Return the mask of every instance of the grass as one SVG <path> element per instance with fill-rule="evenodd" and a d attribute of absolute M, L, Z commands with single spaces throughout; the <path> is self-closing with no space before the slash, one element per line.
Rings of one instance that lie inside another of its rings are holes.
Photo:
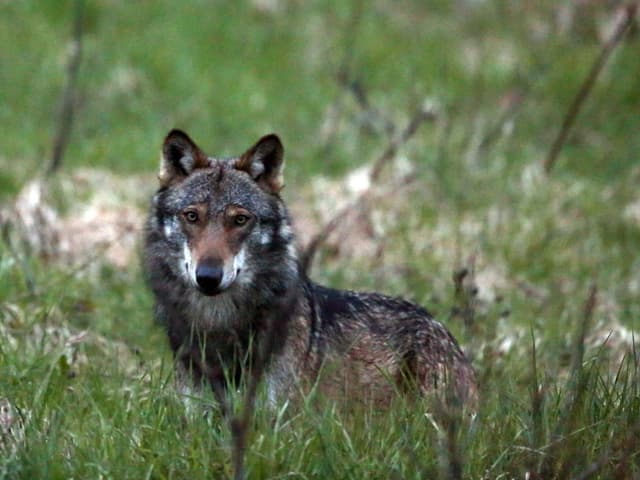
<path fill-rule="evenodd" d="M 545 1 L 534 7 L 505 1 L 487 2 L 331 2 L 270 2 L 193 2 L 181 7 L 169 1 L 131 3 L 87 1 L 83 58 L 75 126 L 61 172 L 50 181 L 52 205 L 66 218 L 81 218 L 94 193 L 112 194 L 120 204 L 143 208 L 151 191 L 161 138 L 173 126 L 184 128 L 209 152 L 226 155 L 242 151 L 262 134 L 276 130 L 284 140 L 287 162 L 285 197 L 299 216 L 315 225 L 342 187 L 342 175 L 377 158 L 389 139 L 379 127 L 379 113 L 401 130 L 417 105 L 426 99 L 436 107 L 437 121 L 423 125 L 399 153 L 414 168 L 416 181 L 375 202 L 372 238 L 357 233 L 320 251 L 312 277 L 330 285 L 403 295 L 424 304 L 451 328 L 472 356 L 481 381 L 482 403 L 475 419 L 461 418 L 428 400 L 398 399 L 389 411 L 344 412 L 332 405 L 316 409 L 314 403 L 257 409 L 246 455 L 249 478 L 550 478 L 635 478 L 640 475 L 638 349 L 632 332 L 640 331 L 640 221 L 637 167 L 640 90 L 637 35 L 628 36 L 601 74 L 550 177 L 540 167 L 565 111 L 600 48 L 598 29 L 613 14 L 602 6 L 561 6 Z M 0 247 L 0 398 L 8 399 L 21 420 L 1 436 L 0 478 L 231 478 L 230 432 L 214 413 L 204 414 L 212 398 L 192 399 L 197 407 L 188 409 L 173 388 L 172 365 L 164 334 L 151 320 L 151 301 L 135 258 L 122 268 L 111 265 L 97 252 L 87 264 L 43 258 L 20 240 L 14 224 L 8 223 Z M 6 211 L 24 183 L 43 171 L 50 154 L 73 17 L 73 1 L 24 1 L 0 3 L 0 55 L 6 68 L 0 69 L 0 198 Z M 372 110 L 364 110 L 336 79 L 344 69 L 365 88 Z M 91 182 L 87 191 L 69 178 L 85 167 L 109 170 L 117 180 Z M 469 272 L 456 295 L 452 274 L 464 266 Z M 391 163 L 382 174 L 381 184 L 388 185 L 400 163 Z M 558 20 L 561 9 L 573 9 L 574 21 L 562 26 Z M 134 182 L 125 195 L 119 190 L 123 178 Z M 592 308 L 587 302 L 592 284 L 598 287 Z M 370 256 L 370 243 L 383 253 Z"/>

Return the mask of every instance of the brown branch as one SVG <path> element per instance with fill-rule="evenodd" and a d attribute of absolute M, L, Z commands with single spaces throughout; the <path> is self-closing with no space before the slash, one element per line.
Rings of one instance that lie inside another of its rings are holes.
<path fill-rule="evenodd" d="M 265 316 L 266 328 L 265 337 L 261 339 L 264 343 L 257 345 L 255 349 L 256 361 L 249 361 L 250 368 L 248 384 L 245 392 L 241 413 L 232 416 L 231 408 L 228 409 L 230 421 L 230 427 L 232 438 L 232 461 L 235 480 L 242 480 L 246 479 L 245 461 L 248 437 L 250 430 L 250 422 L 254 414 L 258 386 L 264 375 L 276 347 L 280 330 L 276 325 L 284 320 L 279 315 L 286 315 L 293 310 L 296 299 L 295 292 L 293 288 L 278 300 L 277 307 L 272 314 Z"/>
<path fill-rule="evenodd" d="M 351 212 L 367 208 L 373 194 L 370 186 L 353 201 L 342 209 L 329 220 L 311 239 L 302 253 L 300 262 L 303 271 L 309 273 L 315 255 L 318 249 L 336 229 L 340 224 Z M 400 147 L 413 137 L 420 125 L 428 120 L 436 120 L 436 114 L 433 109 L 427 106 L 422 106 L 412 117 L 403 131 L 391 140 L 383 152 L 374 162 L 369 176 L 371 185 L 377 182 L 386 163 L 394 157 Z M 404 183 L 410 183 L 410 178 L 404 177 Z"/>
<path fill-rule="evenodd" d="M 370 188 L 363 192 L 351 202 L 345 206 L 324 225 L 310 240 L 301 255 L 300 262 L 302 270 L 307 273 L 309 272 L 315 255 L 322 244 L 330 237 L 343 221 L 345 221 L 351 213 L 358 211 L 364 212 L 368 210 L 371 203 L 376 199 L 386 194 L 388 190 L 383 193 L 375 192 Z M 393 188 L 396 189 L 407 187 L 412 184 L 415 179 L 415 171 L 404 176 L 393 184 Z"/>
<path fill-rule="evenodd" d="M 485 133 L 478 146 L 478 150 L 480 153 L 484 152 L 502 136 L 506 125 L 514 120 L 525 103 L 525 99 L 529 93 L 530 87 L 527 83 L 523 86 L 515 89 L 508 94 L 506 100 L 506 104 L 498 118 L 488 132 Z"/>
<path fill-rule="evenodd" d="M 81 63 L 83 46 L 83 18 L 84 0 L 76 0 L 75 5 L 73 35 L 71 46 L 71 51 L 67 67 L 66 85 L 63 91 L 60 112 L 56 123 L 58 127 L 53 142 L 53 150 L 51 160 L 46 170 L 47 175 L 53 174 L 60 168 L 65 151 L 68 144 L 73 124 L 74 114 L 74 108 L 76 101 L 77 84 L 79 68 Z"/>
<path fill-rule="evenodd" d="M 344 52 L 342 60 L 337 69 L 336 79 L 338 83 L 343 86 L 351 81 L 352 75 L 354 54 L 356 50 L 355 46 L 359 29 L 363 15 L 363 8 L 364 4 L 363 0 L 359 0 L 354 3 L 348 23 L 345 29 Z M 327 117 L 321 130 L 321 135 L 323 139 L 323 149 L 326 153 L 333 144 L 333 141 L 340 128 L 340 124 L 343 114 L 345 99 L 348 93 L 345 89 L 341 89 L 329 109 L 326 116 Z"/>
<path fill-rule="evenodd" d="M 36 296 L 38 291 L 37 289 L 34 275 L 25 255 L 21 254 L 13 244 L 10 232 L 11 225 L 9 221 L 5 221 L 4 219 L 0 219 L 0 226 L 2 242 L 5 244 L 9 254 L 14 258 L 21 269 L 24 279 L 25 285 L 27 290 L 28 296 L 32 298 Z"/>
<path fill-rule="evenodd" d="M 356 50 L 354 47 L 356 43 L 363 16 L 364 8 L 364 0 L 358 0 L 354 2 L 345 32 L 345 36 L 344 55 L 340 66 L 338 70 L 338 81 L 343 84 L 350 79 L 353 65 L 353 60 Z"/>
<path fill-rule="evenodd" d="M 401 133 L 390 141 L 387 147 L 374 163 L 370 175 L 371 184 L 377 181 L 385 164 L 393 158 L 401 146 L 408 142 L 413 136 L 421 125 L 427 121 L 434 121 L 437 117 L 436 113 L 432 107 L 428 105 L 422 105 L 414 114 L 409 121 L 407 125 Z"/>
<path fill-rule="evenodd" d="M 355 46 L 362 21 L 365 3 L 363 0 L 357 0 L 354 3 L 346 30 L 344 50 L 344 56 L 336 76 L 336 80 L 342 88 L 342 92 L 340 98 L 340 108 L 342 106 L 345 93 L 352 95 L 356 103 L 365 115 L 366 125 L 373 133 L 377 133 L 376 124 L 382 124 L 382 129 L 388 134 L 393 134 L 396 125 L 371 104 L 366 91 L 361 81 L 355 78 L 353 71 L 354 57 L 356 50 Z"/>
<path fill-rule="evenodd" d="M 638 439 L 640 436 L 640 421 L 636 421 L 634 425 L 627 429 L 625 433 L 627 437 L 622 439 L 619 450 L 621 451 L 616 453 L 612 447 L 607 448 L 598 459 L 589 465 L 578 475 L 573 478 L 573 480 L 588 480 L 599 474 L 606 466 L 612 464 L 614 458 L 620 455 L 620 458 L 615 461 L 615 465 L 612 466 L 613 470 L 613 476 L 616 478 L 628 478 L 628 473 L 624 470 L 632 456 L 636 456 L 636 452 L 638 443 Z"/>
<path fill-rule="evenodd" d="M 531 359 L 532 370 L 531 371 L 531 411 L 532 433 L 532 442 L 531 446 L 534 451 L 542 447 L 544 438 L 544 424 L 543 419 L 545 396 L 545 390 L 540 384 L 537 361 L 536 340 L 532 325 L 531 330 L 531 340 L 532 344 Z M 535 468 L 532 464 L 530 468 Z"/>
<path fill-rule="evenodd" d="M 340 83 L 354 98 L 358 106 L 361 110 L 363 114 L 362 128 L 370 133 L 375 134 L 384 133 L 388 136 L 392 136 L 396 130 L 396 126 L 394 122 L 388 118 L 389 117 L 371 104 L 369 97 L 365 88 L 361 81 L 342 76 L 339 76 L 338 79 Z"/>
<path fill-rule="evenodd" d="M 469 266 L 460 268 L 453 273 L 455 303 L 452 307 L 451 312 L 452 317 L 455 316 L 462 318 L 467 333 L 472 328 L 475 322 L 477 305 L 476 298 L 478 294 L 478 289 L 475 277 L 476 265 L 476 255 L 473 253 L 465 263 Z"/>
<path fill-rule="evenodd" d="M 356 200 L 342 209 L 323 226 L 311 239 L 302 253 L 300 260 L 302 271 L 309 272 L 315 255 L 320 245 L 326 241 L 329 236 L 333 233 L 338 226 L 348 215 L 352 211 L 356 210 L 366 202 L 369 191 L 367 190 L 360 195 Z"/>
<path fill-rule="evenodd" d="M 598 289 L 596 284 L 592 284 L 589 289 L 589 292 L 583 308 L 583 315 L 579 330 L 573 346 L 573 354 L 571 370 L 571 377 L 575 378 L 581 375 L 582 369 L 582 364 L 584 359 L 585 341 L 594 313 L 597 303 L 597 297 Z"/>
<path fill-rule="evenodd" d="M 585 348 L 585 340 L 594 315 L 597 304 L 597 295 L 598 291 L 597 284 L 590 285 L 588 295 L 583 308 L 583 315 L 577 330 L 573 346 L 571 365 L 567 384 L 566 393 L 559 420 L 553 435 L 556 440 L 563 443 L 563 447 L 548 454 L 541 462 L 540 473 L 540 478 L 567 478 L 572 461 L 571 454 L 576 448 L 575 439 L 566 439 L 574 428 L 579 410 L 583 405 L 589 376 L 585 373 L 583 365 Z"/>
<path fill-rule="evenodd" d="M 249 380 L 240 414 L 230 417 L 230 427 L 232 438 L 232 461 L 235 480 L 243 480 L 246 478 L 245 463 L 247 440 L 250 428 L 249 424 L 253 416 L 258 385 L 263 375 L 266 364 L 273 350 L 275 342 L 275 329 L 271 327 L 268 331 L 264 350 L 257 349 L 258 359 L 251 368 Z M 271 318 L 267 320 L 272 322 L 275 320 Z M 231 414 L 231 408 L 227 411 Z"/>
<path fill-rule="evenodd" d="M 585 102 L 606 62 L 617 45 L 618 45 L 633 22 L 637 12 L 638 4 L 629 4 L 624 9 L 624 14 L 618 22 L 611 36 L 603 45 L 599 55 L 594 62 L 588 74 L 567 111 L 560 129 L 553 143 L 543 164 L 545 171 L 548 175 L 556 162 L 558 154 L 564 145 L 573 126 L 580 110 Z"/>

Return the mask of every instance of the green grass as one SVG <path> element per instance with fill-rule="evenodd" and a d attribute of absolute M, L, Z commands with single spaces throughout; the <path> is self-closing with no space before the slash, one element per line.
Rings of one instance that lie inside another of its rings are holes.
<path fill-rule="evenodd" d="M 461 418 L 431 401 L 399 398 L 389 411 L 345 412 L 336 407 L 316 408 L 314 403 L 257 409 L 246 455 L 249 478 L 526 478 L 636 478 L 640 473 L 640 407 L 637 346 L 630 332 L 640 331 L 640 216 L 638 212 L 640 68 L 638 35 L 631 36 L 618 48 L 598 80 L 550 177 L 539 168 L 568 106 L 600 48 L 596 27 L 611 15 L 601 6 L 577 8 L 574 25 L 564 30 L 557 24 L 557 2 L 545 1 L 534 7 L 506 1 L 486 2 L 277 2 L 276 12 L 262 11 L 255 2 L 114 2 L 91 0 L 86 5 L 84 50 L 74 128 L 61 172 L 51 182 L 53 203 L 67 219 L 80 215 L 94 193 L 120 194 L 115 181 L 74 192 L 70 176 L 83 167 L 106 169 L 141 186 L 119 200 L 139 208 L 151 190 L 162 137 L 174 126 L 187 130 L 209 152 L 224 155 L 241 152 L 263 134 L 274 131 L 283 137 L 287 162 L 285 197 L 310 219 L 329 202 L 331 194 L 310 192 L 319 175 L 338 183 L 344 174 L 375 159 L 388 143 L 385 134 L 366 127 L 366 114 L 336 80 L 344 65 L 366 90 L 370 103 L 400 130 L 425 98 L 437 105 L 438 120 L 425 124 L 400 152 L 415 169 L 416 182 L 375 202 L 382 257 L 322 250 L 312 277 L 334 286 L 381 290 L 418 300 L 445 322 L 468 350 L 481 379 L 482 401 L 475 419 Z M 0 243 L 0 392 L 24 418 L 24 441 L 0 452 L 0 478 L 231 478 L 230 432 L 220 418 L 205 407 L 186 408 L 174 388 L 170 355 L 163 331 L 152 322 L 151 301 L 135 259 L 124 269 L 108 265 L 99 254 L 83 268 L 68 261 L 47 261 L 21 242 L 12 223 Z M 74 3 L 70 1 L 23 1 L 0 3 L 0 200 L 6 211 L 23 184 L 43 172 L 49 158 L 66 67 Z M 464 266 L 474 271 L 480 295 L 454 294 L 453 272 Z M 524 101 L 505 125 L 500 124 L 506 101 L 520 94 Z M 596 307 L 584 314 L 590 285 L 598 286 Z M 380 182 L 389 185 L 395 166 L 387 166 Z M 584 342 L 575 342 L 586 319 L 589 327 Z"/>

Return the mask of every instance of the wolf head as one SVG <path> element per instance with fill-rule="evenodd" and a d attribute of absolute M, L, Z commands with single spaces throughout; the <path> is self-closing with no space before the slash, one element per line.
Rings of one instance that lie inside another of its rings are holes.
<path fill-rule="evenodd" d="M 218 158 L 207 156 L 183 131 L 173 130 L 167 135 L 163 144 L 159 176 L 160 188 L 155 196 L 150 228 L 157 244 L 163 245 L 155 249 L 156 255 L 165 257 L 160 260 L 189 286 L 196 287 L 203 295 L 212 296 L 255 284 L 256 275 L 269 275 L 268 270 L 275 264 L 292 263 L 295 255 L 291 229 L 285 208 L 278 194 L 282 188 L 283 148 L 278 136 L 271 134 L 262 138 L 242 155 L 230 158 Z"/>

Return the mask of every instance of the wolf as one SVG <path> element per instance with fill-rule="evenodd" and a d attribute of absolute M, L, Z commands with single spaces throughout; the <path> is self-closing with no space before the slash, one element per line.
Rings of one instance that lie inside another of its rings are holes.
<path fill-rule="evenodd" d="M 182 385 L 211 388 L 221 401 L 231 388 L 238 388 L 246 372 L 259 367 L 267 387 L 269 402 L 278 402 L 315 388 L 327 397 L 388 405 L 398 391 L 413 390 L 424 395 L 443 390 L 446 386 L 463 402 L 475 402 L 477 387 L 474 370 L 451 333 L 418 304 L 376 293 L 364 293 L 333 289 L 312 282 L 301 268 L 292 222 L 280 194 L 283 187 L 283 145 L 276 134 L 265 135 L 242 155 L 226 158 L 207 156 L 185 132 L 173 129 L 165 138 L 162 148 L 158 189 L 153 198 L 145 230 L 143 262 L 147 280 L 155 298 L 155 318 L 165 327 L 176 364 L 178 380 Z"/>

